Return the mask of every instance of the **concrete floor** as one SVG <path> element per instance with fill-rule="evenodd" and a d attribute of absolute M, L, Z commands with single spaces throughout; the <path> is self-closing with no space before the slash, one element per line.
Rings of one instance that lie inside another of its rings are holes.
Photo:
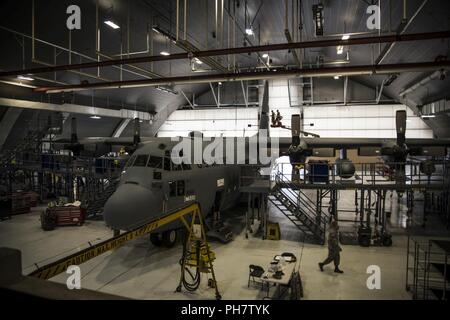
<path fill-rule="evenodd" d="M 228 217 L 228 223 L 232 225 L 236 236 L 235 240 L 228 244 L 210 243 L 217 256 L 214 265 L 220 292 L 224 299 L 261 299 L 265 295 L 256 287 L 247 288 L 248 264 L 256 264 L 267 268 L 273 256 L 286 251 L 295 253 L 300 261 L 299 266 L 304 288 L 304 299 L 411 299 L 405 288 L 406 249 L 407 235 L 403 228 L 405 211 L 403 205 L 398 206 L 395 199 L 390 229 L 393 234 L 393 247 L 371 247 L 367 248 L 349 245 L 343 246 L 341 268 L 346 272 L 341 275 L 335 274 L 331 265 L 322 274 L 316 264 L 327 256 L 327 247 L 311 244 L 301 244 L 301 233 L 274 208 L 270 205 L 270 220 L 279 222 L 283 239 L 279 241 L 262 240 L 252 233 L 248 239 L 245 238 L 243 208 L 236 208 Z M 201 288 L 196 293 L 173 293 L 179 282 L 180 270 L 178 262 L 181 256 L 181 245 L 171 249 L 157 248 L 151 245 L 147 236 L 128 243 L 114 251 L 106 253 L 82 265 L 82 287 L 139 299 L 214 299 L 214 290 L 207 288 L 207 281 L 203 278 Z M 39 208 L 28 214 L 15 216 L 10 220 L 0 222 L 0 246 L 22 249 L 23 269 L 25 275 L 35 269 L 34 264 L 42 265 L 87 246 L 88 241 L 94 244 L 111 236 L 112 232 L 105 227 L 102 221 L 87 221 L 82 227 L 61 227 L 49 232 L 41 231 L 39 219 Z M 378 265 L 381 269 L 381 290 L 369 290 L 366 286 L 366 281 L 369 275 L 365 271 L 369 265 Z M 341 193 L 339 203 L 340 208 L 351 207 L 353 195 Z M 66 282 L 67 274 L 61 274 L 50 281 Z"/>

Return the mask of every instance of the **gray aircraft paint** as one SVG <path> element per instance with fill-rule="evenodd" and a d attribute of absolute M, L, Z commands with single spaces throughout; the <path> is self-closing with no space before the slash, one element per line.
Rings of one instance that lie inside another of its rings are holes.
<path fill-rule="evenodd" d="M 190 170 L 170 171 L 146 167 L 127 166 L 122 174 L 120 183 L 117 189 L 107 202 L 104 209 L 104 219 L 107 225 L 117 230 L 128 230 L 152 220 L 168 211 L 182 206 L 191 201 L 196 201 L 200 204 L 203 215 L 208 215 L 214 208 L 216 196 L 220 192 L 220 201 L 218 210 L 222 211 L 237 205 L 240 195 L 239 190 L 241 169 L 239 165 L 233 164 L 214 165 L 210 166 L 191 164 Z M 178 143 L 168 138 L 159 138 L 152 141 L 141 143 L 139 148 L 134 152 L 132 158 L 142 155 L 149 155 L 157 157 L 169 157 L 171 149 Z M 268 81 L 264 85 L 263 101 L 261 105 L 260 128 L 269 130 Z M 184 192 L 179 195 L 171 196 L 170 184 L 184 182 Z M 180 221 L 163 228 L 166 230 L 180 226 Z M 208 143 L 203 142 L 202 146 L 203 150 Z M 249 142 L 245 138 L 247 149 Z"/>

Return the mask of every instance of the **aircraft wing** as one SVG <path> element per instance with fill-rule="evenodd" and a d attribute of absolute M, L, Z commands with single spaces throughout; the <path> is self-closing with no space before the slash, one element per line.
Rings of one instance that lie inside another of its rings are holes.
<path fill-rule="evenodd" d="M 361 156 L 378 156 L 383 145 L 389 142 L 395 143 L 396 139 L 368 138 L 308 138 L 302 137 L 301 139 L 306 143 L 309 149 L 312 149 L 312 155 L 319 156 L 334 156 L 334 149 L 358 149 Z M 405 143 L 412 152 L 412 155 L 423 155 L 438 156 L 446 153 L 445 149 L 450 147 L 450 139 L 406 139 Z M 280 154 L 286 154 L 292 142 L 292 138 L 288 137 L 281 137 L 279 141 Z"/>
<path fill-rule="evenodd" d="M 343 148 L 354 149 L 361 147 L 380 147 L 384 144 L 389 141 L 395 142 L 395 139 L 367 138 L 302 138 L 307 144 L 309 146 L 313 148 L 334 148 L 339 149 Z M 450 139 L 406 139 L 406 145 L 409 147 L 434 146 L 445 146 L 450 147 Z M 280 145 L 290 145 L 292 138 L 280 138 Z"/>

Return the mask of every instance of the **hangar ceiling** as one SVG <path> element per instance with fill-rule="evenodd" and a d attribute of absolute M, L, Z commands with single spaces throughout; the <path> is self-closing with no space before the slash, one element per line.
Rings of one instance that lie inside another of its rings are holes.
<path fill-rule="evenodd" d="M 346 33 L 351 38 L 446 31 L 450 29 L 450 2 L 443 0 L 373 1 L 354 0 L 348 1 L 324 0 L 324 35 L 316 38 L 312 7 L 320 1 L 308 0 L 205 1 L 93 0 L 77 1 L 55 0 L 41 1 L 7 0 L 1 2 L 0 36 L 4 45 L 0 53 L 0 72 L 51 65 L 63 65 L 112 59 L 158 55 L 164 51 L 172 54 L 200 50 L 286 43 L 286 24 L 293 42 L 339 39 Z M 187 59 L 130 65 L 119 65 L 102 68 L 43 73 L 33 76 L 35 80 L 22 82 L 36 87 L 111 81 L 120 81 L 189 75 L 193 76 L 234 71 L 238 72 L 266 70 L 277 72 L 293 67 L 314 68 L 372 65 L 379 61 L 379 65 L 440 61 L 447 60 L 450 53 L 449 38 L 385 44 L 344 46 L 342 54 L 338 54 L 336 47 L 275 51 L 269 53 L 270 61 L 262 56 L 268 52 L 222 56 L 191 61 Z M 161 114 L 160 123 L 177 107 L 191 102 L 192 96 L 210 95 L 210 87 L 208 83 L 176 85 L 165 91 L 151 87 L 77 91 L 73 94 L 63 93 L 46 94 L 34 92 L 29 88 L 0 83 L 0 93 L 2 97 L 40 101 L 74 101 L 83 104 L 116 109 L 125 108 Z M 389 75 L 351 75 L 349 83 L 368 86 L 378 93 L 381 87 L 383 98 L 408 105 L 417 113 L 421 105 L 449 97 L 450 80 L 446 73 L 438 69 L 445 76 L 437 77 L 403 96 L 399 94 L 437 71 L 403 72 L 388 86 L 382 85 Z M 66 8 L 72 4 L 79 4 L 82 14 L 81 30 L 69 32 L 66 27 Z M 369 5 L 379 3 L 381 8 L 381 31 L 369 31 L 366 26 L 366 10 Z M 439 137 L 450 136 L 449 115 L 444 113 L 426 121 Z M 121 27 L 115 30 L 104 24 L 107 19 L 113 21 Z M 326 96 L 329 81 L 322 81 L 324 87 L 315 87 Z M 180 40 L 177 44 L 170 40 L 178 34 Z M 177 29 L 177 3 L 179 3 L 179 24 Z M 184 41 L 184 21 L 186 21 L 186 41 Z M 17 82 L 14 77 L 2 81 Z M 219 12 L 223 2 L 223 19 Z M 246 34 L 246 29 L 252 29 L 252 35 Z M 32 40 L 33 32 L 35 37 L 34 48 Z M 217 17 L 215 3 L 219 6 Z M 286 21 L 286 5 L 288 12 Z"/>

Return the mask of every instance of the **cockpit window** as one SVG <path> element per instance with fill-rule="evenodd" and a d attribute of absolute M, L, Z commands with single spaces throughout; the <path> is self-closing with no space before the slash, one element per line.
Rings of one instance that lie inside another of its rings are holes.
<path fill-rule="evenodd" d="M 166 158 L 165 156 L 164 161 L 164 170 L 169 171 L 171 171 L 171 163 L 170 158 Z"/>
<path fill-rule="evenodd" d="M 134 167 L 142 167 L 146 166 L 147 162 L 149 156 L 147 155 L 137 155 L 136 159 L 133 164 Z"/>
<path fill-rule="evenodd" d="M 155 156 L 150 156 L 149 159 L 147 166 L 148 167 L 159 169 L 162 169 L 163 158 Z"/>

